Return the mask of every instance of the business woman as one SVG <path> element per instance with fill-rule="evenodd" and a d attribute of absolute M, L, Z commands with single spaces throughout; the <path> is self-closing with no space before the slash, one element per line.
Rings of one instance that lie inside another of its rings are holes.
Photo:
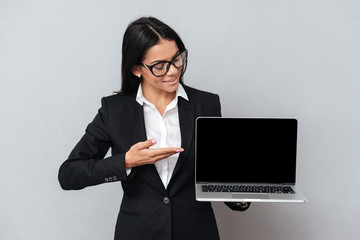
<path fill-rule="evenodd" d="M 84 135 L 59 170 L 59 183 L 64 190 L 79 189 L 94 185 L 117 181 L 122 181 L 123 195 L 115 231 L 115 240 L 122 240 L 190 240 L 195 239 L 218 240 L 219 236 L 213 211 L 210 203 L 195 201 L 194 176 L 194 123 L 198 116 L 221 116 L 220 102 L 218 95 L 194 89 L 184 85 L 183 76 L 186 68 L 188 52 L 177 33 L 167 25 L 153 17 L 137 19 L 129 25 L 124 35 L 122 53 L 122 87 L 118 94 L 103 98 L 101 107 L 93 121 L 89 124 Z M 245 210 L 248 206 L 233 204 L 228 206 L 235 210 Z M 111 157 L 103 158 L 111 147 Z"/>

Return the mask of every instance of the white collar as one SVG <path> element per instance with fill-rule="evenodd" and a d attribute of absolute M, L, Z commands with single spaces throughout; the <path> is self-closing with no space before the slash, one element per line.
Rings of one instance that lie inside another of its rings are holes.
<path fill-rule="evenodd" d="M 140 105 L 143 105 L 144 102 L 149 104 L 149 103 L 145 97 L 143 96 L 142 87 L 141 83 L 140 83 L 137 91 L 136 100 Z M 182 85 L 180 83 L 177 90 L 176 89 L 176 94 L 175 99 L 178 99 L 176 98 L 181 97 L 188 101 L 189 101 L 188 97 Z"/>

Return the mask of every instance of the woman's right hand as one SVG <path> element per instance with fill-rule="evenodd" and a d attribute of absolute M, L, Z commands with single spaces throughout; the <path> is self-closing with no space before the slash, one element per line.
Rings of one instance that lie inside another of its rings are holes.
<path fill-rule="evenodd" d="M 158 161 L 169 157 L 174 154 L 184 151 L 184 149 L 175 147 L 150 149 L 148 148 L 156 144 L 157 140 L 155 139 L 149 139 L 149 140 L 142 142 L 137 143 L 133 145 L 125 155 L 125 169 L 127 169 L 138 166 L 149 164 L 153 164 Z"/>

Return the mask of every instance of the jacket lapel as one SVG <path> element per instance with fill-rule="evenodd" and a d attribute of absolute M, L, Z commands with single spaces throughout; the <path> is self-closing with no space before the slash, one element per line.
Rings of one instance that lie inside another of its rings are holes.
<path fill-rule="evenodd" d="M 129 104 L 129 126 L 131 129 L 134 144 L 147 140 L 146 131 L 144 120 L 144 118 L 143 107 L 135 100 L 135 96 Z M 145 165 L 141 166 L 149 176 L 156 187 L 156 188 L 162 192 L 166 191 L 154 164 L 148 164 L 150 165 Z M 136 168 L 132 170 L 136 170 Z"/>
<path fill-rule="evenodd" d="M 134 143 L 137 143 L 141 141 L 145 141 L 147 139 L 146 136 L 146 131 L 145 127 L 143 109 L 141 105 L 133 99 L 129 104 L 129 126 L 131 129 L 132 134 Z"/>
<path fill-rule="evenodd" d="M 181 142 L 182 148 L 185 150 L 179 156 L 178 160 L 173 173 L 172 178 L 176 175 L 183 164 L 189 153 L 190 149 L 193 139 L 194 133 L 195 115 L 194 111 L 195 111 L 193 100 L 189 95 L 189 93 L 187 93 L 189 98 L 189 101 L 186 100 L 179 96 L 178 103 L 179 121 L 180 125 L 181 137 Z"/>

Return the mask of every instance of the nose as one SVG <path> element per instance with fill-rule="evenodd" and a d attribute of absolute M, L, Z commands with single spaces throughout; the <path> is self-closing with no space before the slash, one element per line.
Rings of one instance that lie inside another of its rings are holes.
<path fill-rule="evenodd" d="M 176 75 L 180 69 L 176 68 L 173 64 L 170 64 L 170 65 L 167 75 Z"/>

